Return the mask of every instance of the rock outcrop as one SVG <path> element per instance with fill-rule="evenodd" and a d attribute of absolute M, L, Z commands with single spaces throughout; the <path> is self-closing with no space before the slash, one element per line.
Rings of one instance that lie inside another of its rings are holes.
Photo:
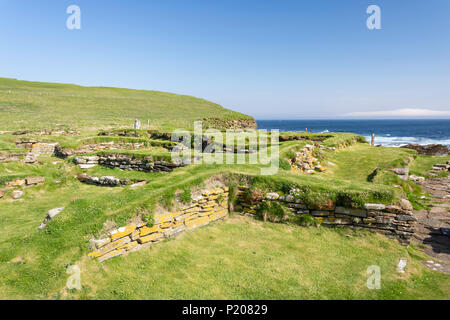
<path fill-rule="evenodd" d="M 450 154 L 450 147 L 439 144 L 421 145 L 413 144 L 409 144 L 405 146 L 402 147 L 405 148 L 412 149 L 417 151 L 418 153 L 422 155 L 439 156 L 446 156 Z"/>

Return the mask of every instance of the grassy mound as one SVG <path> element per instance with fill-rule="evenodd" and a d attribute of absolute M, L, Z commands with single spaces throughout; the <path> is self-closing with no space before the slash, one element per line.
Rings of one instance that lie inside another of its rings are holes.
<path fill-rule="evenodd" d="M 113 126 L 132 126 L 135 118 L 140 118 L 142 125 L 146 125 L 146 120 L 150 120 L 151 128 L 170 130 L 177 128 L 191 128 L 194 120 L 202 119 L 206 116 L 223 119 L 251 119 L 251 117 L 224 108 L 214 103 L 194 97 L 163 92 L 99 87 L 84 87 L 75 85 L 21 81 L 10 79 L 0 78 L 0 130 L 29 130 L 47 128 L 54 128 L 58 126 L 70 128 L 97 128 Z"/>

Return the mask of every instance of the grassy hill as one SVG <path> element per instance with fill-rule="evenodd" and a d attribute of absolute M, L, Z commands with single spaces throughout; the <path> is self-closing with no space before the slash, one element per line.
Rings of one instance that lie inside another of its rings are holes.
<path fill-rule="evenodd" d="M 190 96 L 162 92 L 100 87 L 86 87 L 68 84 L 61 84 L 21 81 L 12 79 L 0 78 L 0 130 L 13 130 L 54 128 L 60 126 L 75 129 L 126 126 L 131 127 L 135 118 L 139 118 L 143 126 L 150 119 L 151 128 L 169 130 L 176 128 L 191 128 L 194 120 L 205 118 L 238 119 L 251 119 L 251 117 L 224 108 L 217 104 L 201 99 Z"/>

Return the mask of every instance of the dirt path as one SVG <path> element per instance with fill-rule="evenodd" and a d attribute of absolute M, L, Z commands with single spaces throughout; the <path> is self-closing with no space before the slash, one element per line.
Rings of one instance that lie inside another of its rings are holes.
<path fill-rule="evenodd" d="M 450 177 L 445 178 L 437 178 L 429 179 L 423 182 L 419 182 L 425 192 L 430 194 L 432 202 L 431 206 L 425 210 L 414 211 L 414 214 L 418 220 L 416 227 L 416 232 L 414 236 L 415 242 L 425 246 L 425 253 L 439 261 L 438 262 L 431 260 L 424 262 L 426 266 L 432 269 L 450 274 Z"/>

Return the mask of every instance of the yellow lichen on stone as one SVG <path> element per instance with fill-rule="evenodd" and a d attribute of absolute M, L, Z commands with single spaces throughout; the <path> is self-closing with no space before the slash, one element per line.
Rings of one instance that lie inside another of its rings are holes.
<path fill-rule="evenodd" d="M 111 234 L 111 240 L 114 241 L 118 239 L 122 238 L 131 234 L 135 231 L 136 227 L 136 225 L 134 224 L 130 224 L 123 228 L 120 228 L 115 232 Z"/>
<path fill-rule="evenodd" d="M 122 238 L 114 242 L 112 242 L 105 246 L 99 250 L 92 252 L 88 255 L 91 257 L 100 257 L 111 251 L 116 249 L 121 246 L 130 242 L 132 240 L 128 237 L 124 238 Z"/>
<path fill-rule="evenodd" d="M 162 224 L 159 226 L 163 229 L 166 229 L 172 227 L 173 225 L 173 223 L 171 222 L 167 222 Z"/>
<path fill-rule="evenodd" d="M 225 210 L 218 211 L 217 213 L 217 217 L 220 218 L 225 217 L 227 215 L 228 211 L 224 209 Z"/>
<path fill-rule="evenodd" d="M 111 240 L 108 236 L 108 238 L 102 239 L 97 241 L 96 244 L 96 248 L 99 249 L 108 244 L 112 241 Z"/>
<path fill-rule="evenodd" d="M 140 229 L 140 237 L 141 237 L 154 233 L 158 232 L 160 229 L 161 228 L 157 225 L 150 227 L 144 226 L 144 227 Z"/>
<path fill-rule="evenodd" d="M 173 221 L 173 217 L 171 213 L 164 213 L 166 214 L 162 214 L 155 216 L 155 222 L 156 224 L 160 224 Z"/>
<path fill-rule="evenodd" d="M 195 206 L 195 207 L 188 209 L 184 210 L 185 213 L 193 213 L 198 211 L 199 209 L 199 207 Z"/>
<path fill-rule="evenodd" d="M 147 236 L 143 237 L 142 237 L 137 241 L 142 244 L 147 243 L 151 241 L 155 241 L 161 238 L 163 236 L 159 233 L 154 233 Z"/>
<path fill-rule="evenodd" d="M 173 218 L 175 218 L 179 217 L 182 213 L 182 211 L 180 211 L 172 213 Z"/>
<path fill-rule="evenodd" d="M 123 249 L 127 251 L 131 250 L 132 249 L 138 245 L 139 243 L 136 241 L 132 241 L 134 242 L 131 242 L 122 246 L 118 247 L 117 250 L 119 250 Z"/>

